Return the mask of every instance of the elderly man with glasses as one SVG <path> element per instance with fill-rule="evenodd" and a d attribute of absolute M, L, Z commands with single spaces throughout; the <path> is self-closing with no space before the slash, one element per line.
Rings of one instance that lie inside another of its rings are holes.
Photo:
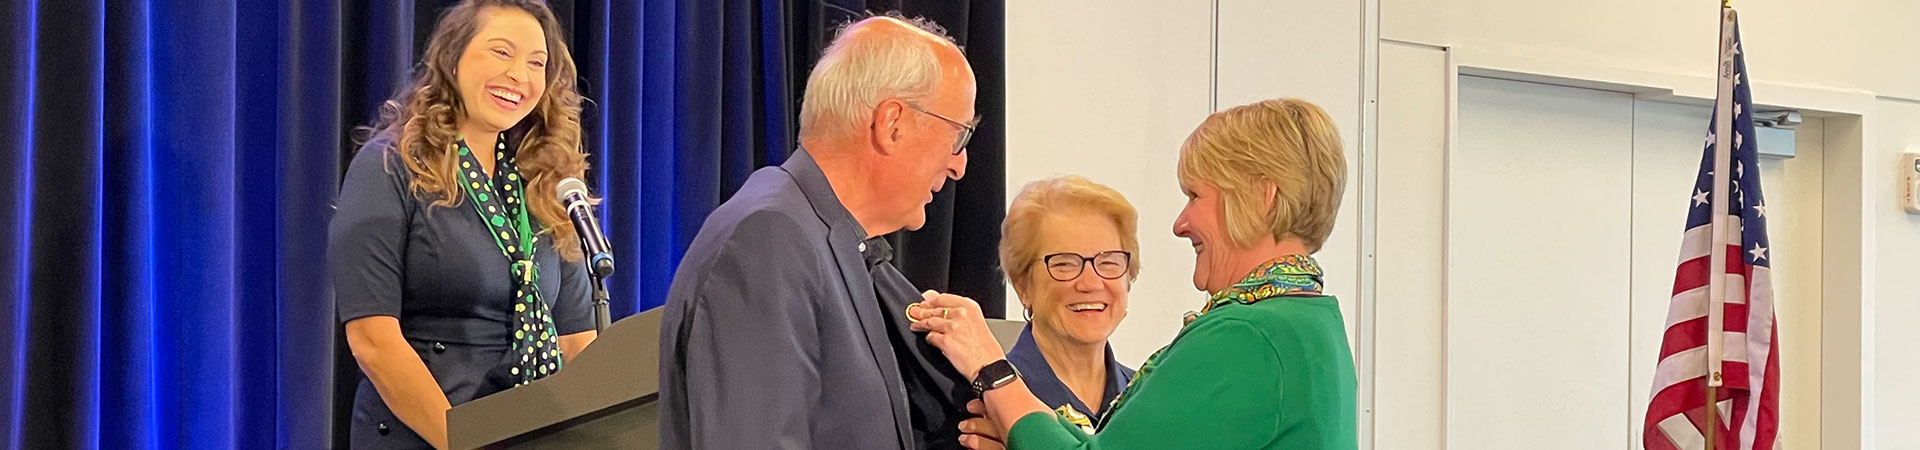
<path fill-rule="evenodd" d="M 958 180 L 966 173 L 966 144 L 979 120 L 962 122 L 954 117 L 975 117 L 975 77 L 960 49 L 936 26 L 921 20 L 877 16 L 848 26 L 838 35 L 809 75 L 800 114 L 800 148 L 781 166 L 761 169 L 709 216 L 680 263 L 667 298 L 660 342 L 660 448 L 678 449 L 904 449 L 957 448 L 969 392 L 966 379 L 911 330 L 900 310 L 922 296 L 890 263 L 891 247 L 880 237 L 901 229 L 919 229 L 926 221 L 924 207 L 949 179 Z"/>

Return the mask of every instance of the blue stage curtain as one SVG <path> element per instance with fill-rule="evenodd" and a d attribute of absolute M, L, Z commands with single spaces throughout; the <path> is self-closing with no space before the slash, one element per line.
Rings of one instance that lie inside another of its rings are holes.
<path fill-rule="evenodd" d="M 796 76 L 784 48 L 786 21 L 783 1 L 669 1 L 647 0 L 598 4 L 604 19 L 585 30 L 597 52 L 587 57 L 599 64 L 587 75 L 599 89 L 598 106 L 589 119 L 591 159 L 601 194 L 609 199 L 603 208 L 610 238 L 623 264 L 608 283 L 625 301 L 614 304 L 615 315 L 623 316 L 662 305 L 679 258 L 710 212 L 739 187 L 754 169 L 782 162 L 793 148 L 798 104 L 788 79 Z"/>
<path fill-rule="evenodd" d="M 365 91 L 382 98 L 391 93 L 394 69 L 404 70 L 407 39 L 343 20 L 348 11 L 333 1 L 233 0 L 10 1 L 0 13 L 0 50 L 9 55 L 0 87 L 0 173 L 7 203 L 0 217 L 8 257 L 0 264 L 0 320 L 8 334 L 0 390 L 5 447 L 26 449 L 249 448 L 324 448 L 331 445 L 337 329 L 324 268 L 324 237 L 351 125 L 364 120 Z M 382 65 L 357 59 L 367 54 L 403 55 Z M 348 65 L 361 81 L 347 82 Z"/>
<path fill-rule="evenodd" d="M 0 449 L 113 449 L 344 448 L 348 398 L 359 376 L 340 336 L 324 266 L 325 232 L 355 126 L 370 123 L 379 104 L 402 86 L 439 11 L 453 1 L 339 2 L 321 0 L 13 0 L 0 6 L 0 150 L 0 297 Z M 927 230 L 903 234 L 899 264 L 919 286 L 960 292 L 997 308 L 1002 292 L 993 257 L 1003 202 L 1000 123 L 999 1 L 822 2 L 815 0 L 554 0 L 581 69 L 591 182 L 608 201 L 601 210 L 621 265 L 611 281 L 618 318 L 661 305 L 678 259 L 707 215 L 759 167 L 782 162 L 793 147 L 798 105 L 807 72 L 836 27 L 865 10 L 899 10 L 939 20 L 966 46 L 980 79 L 979 109 L 989 120 L 973 141 L 969 177 L 936 197 Z"/>

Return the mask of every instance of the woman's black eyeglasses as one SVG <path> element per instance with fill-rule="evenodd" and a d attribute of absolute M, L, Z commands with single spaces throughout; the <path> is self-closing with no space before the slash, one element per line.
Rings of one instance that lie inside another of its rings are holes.
<path fill-rule="evenodd" d="M 1090 257 L 1070 252 L 1057 253 L 1044 256 L 1040 261 L 1044 263 L 1049 274 L 1054 280 L 1063 282 L 1075 280 L 1084 272 L 1084 268 L 1090 264 L 1094 267 L 1094 273 L 1103 279 L 1118 279 L 1126 275 L 1129 270 L 1131 254 L 1127 251 L 1104 251 Z"/>

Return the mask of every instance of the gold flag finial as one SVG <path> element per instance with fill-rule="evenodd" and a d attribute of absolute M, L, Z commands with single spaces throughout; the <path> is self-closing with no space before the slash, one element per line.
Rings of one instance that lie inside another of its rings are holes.
<path fill-rule="evenodd" d="M 1722 7 L 1725 8 L 1730 8 L 1730 1 L 1732 0 L 1722 0 Z"/>

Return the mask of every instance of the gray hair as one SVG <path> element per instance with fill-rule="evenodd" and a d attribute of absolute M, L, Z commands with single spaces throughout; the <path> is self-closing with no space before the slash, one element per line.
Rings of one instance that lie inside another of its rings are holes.
<path fill-rule="evenodd" d="M 881 33 L 859 39 L 849 39 L 849 31 L 872 21 L 893 21 L 913 28 L 949 44 L 954 43 L 941 26 L 923 18 L 907 18 L 894 14 L 871 17 L 842 27 L 811 72 L 805 90 L 799 116 L 801 138 L 833 138 L 847 135 L 864 126 L 874 107 L 887 98 L 896 97 L 913 104 L 937 91 L 941 76 L 934 40 L 914 33 Z"/>

